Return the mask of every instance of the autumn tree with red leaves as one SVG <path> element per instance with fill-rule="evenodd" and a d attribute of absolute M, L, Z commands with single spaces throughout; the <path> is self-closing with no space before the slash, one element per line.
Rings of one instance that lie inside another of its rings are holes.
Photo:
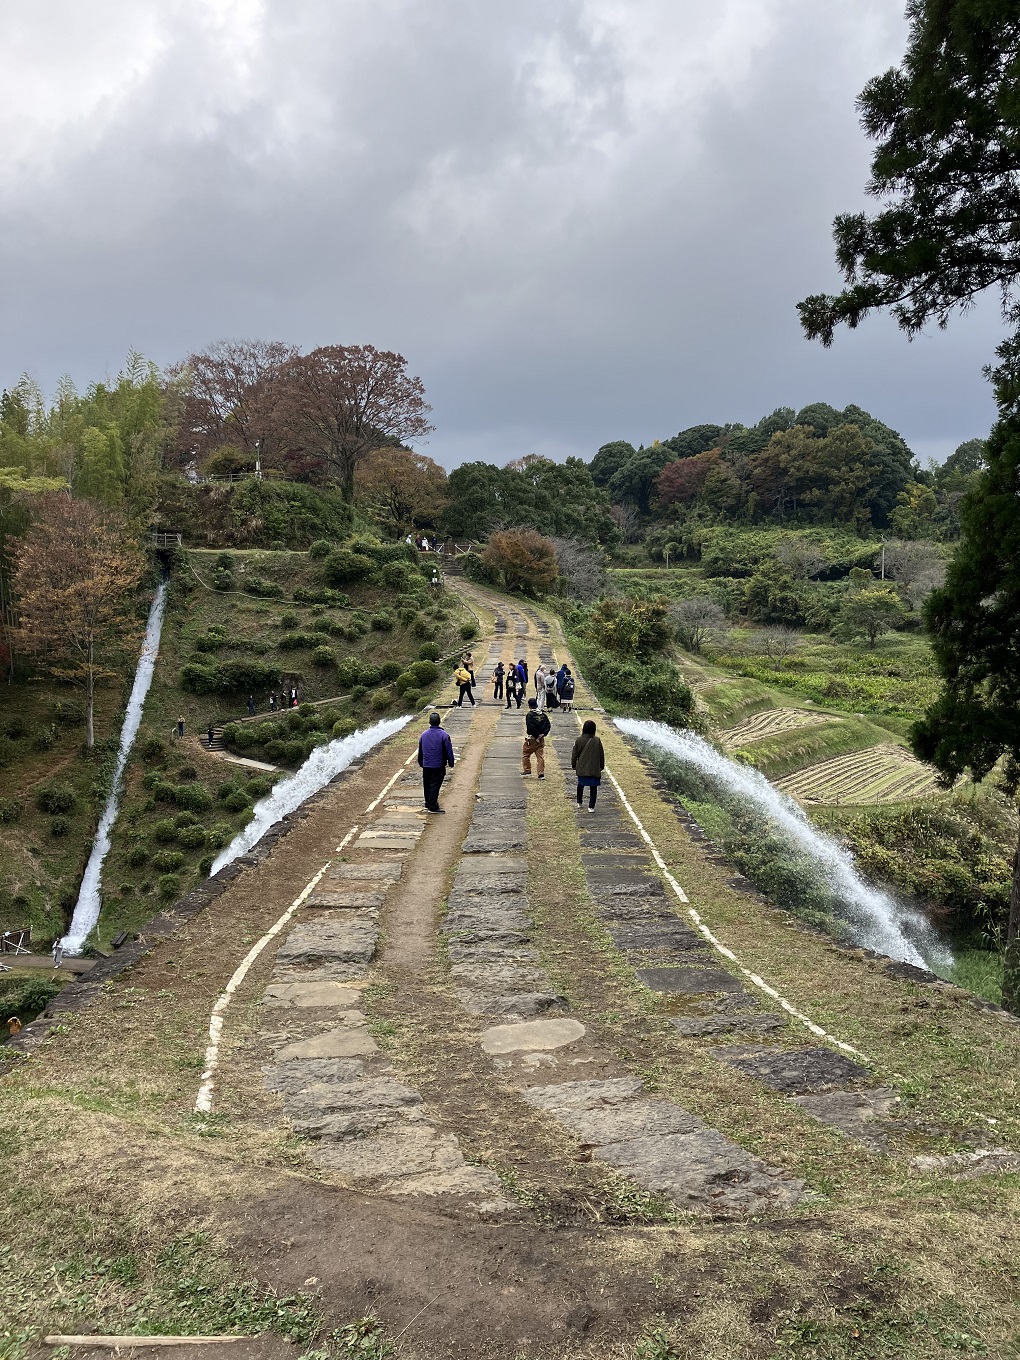
<path fill-rule="evenodd" d="M 667 464 L 655 481 L 655 492 L 660 510 L 666 510 L 675 505 L 687 503 L 697 498 L 703 491 L 709 475 L 721 459 L 720 449 L 713 449 L 694 456 L 679 459 Z"/>
<path fill-rule="evenodd" d="M 555 545 L 547 538 L 529 529 L 494 532 L 490 535 L 483 554 L 483 562 L 487 570 L 494 578 L 499 579 L 507 590 L 535 596 L 547 593 L 552 587 L 558 575 Z"/>
<path fill-rule="evenodd" d="M 18 637 L 25 652 L 36 655 L 40 664 L 55 676 L 82 687 L 85 694 L 87 747 L 94 746 L 94 697 L 96 681 L 117 676 L 103 664 L 103 657 L 123 642 L 132 625 L 126 599 L 141 577 L 142 559 L 122 520 L 96 502 L 53 495 L 40 499 L 33 524 L 15 550 L 14 589 L 19 620 Z"/>
<path fill-rule="evenodd" d="M 265 467 L 278 467 L 289 446 L 289 434 L 282 417 L 280 377 L 286 363 L 298 355 L 298 349 L 285 343 L 256 340 L 220 341 L 193 355 L 175 372 L 187 380 L 187 391 L 176 449 L 176 461 L 184 465 L 196 460 L 203 463 L 213 452 L 227 447 L 236 449 L 240 459 L 253 468 L 258 456 Z"/>
<path fill-rule="evenodd" d="M 337 483 L 348 502 L 353 499 L 355 468 L 373 450 L 384 444 L 395 445 L 426 436 L 434 428 L 427 419 L 431 407 L 426 403 L 422 379 L 407 374 L 404 356 L 366 346 L 330 345 L 291 358 L 281 370 L 283 407 L 289 435 L 297 449 L 316 460 L 327 480 Z"/>

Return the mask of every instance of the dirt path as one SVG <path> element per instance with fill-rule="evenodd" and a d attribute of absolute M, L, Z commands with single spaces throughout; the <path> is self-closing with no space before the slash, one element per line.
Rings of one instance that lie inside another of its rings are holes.
<path fill-rule="evenodd" d="M 175 933 L 0 1085 L 0 1127 L 17 1128 L 15 1191 L 1 1220 L 10 1315 L 23 1326 L 75 1319 L 106 1331 L 129 1292 L 104 1275 L 55 1299 L 48 1268 L 62 1250 L 80 1261 L 153 1261 L 183 1234 L 206 1231 L 229 1272 L 281 1294 L 311 1294 L 329 1329 L 373 1312 L 404 1360 L 632 1357 L 643 1333 L 645 1357 L 925 1357 L 1006 1346 L 1018 1325 L 1011 1271 L 1018 1246 L 1016 1178 L 955 1179 L 954 1163 L 922 1171 L 916 1158 L 980 1153 L 991 1141 L 1017 1147 L 1014 1033 L 960 1001 L 802 931 L 747 892 L 690 829 L 581 684 L 576 715 L 554 714 L 545 781 L 519 777 L 523 713 L 489 702 L 445 716 L 459 757 L 438 818 L 422 813 L 416 721 L 328 793 L 264 862 L 246 869 L 214 906 Z M 569 660 L 553 619 L 486 591 L 460 585 L 494 638 L 479 668 L 479 696 L 495 659 Z M 598 720 L 613 778 L 603 781 L 595 816 L 576 811 L 568 760 L 580 718 Z M 239 963 L 279 924 L 223 1007 L 210 1066 L 210 1019 Z M 224 1351 L 235 1357 L 284 1355 L 288 1348 L 271 1336 Z"/>

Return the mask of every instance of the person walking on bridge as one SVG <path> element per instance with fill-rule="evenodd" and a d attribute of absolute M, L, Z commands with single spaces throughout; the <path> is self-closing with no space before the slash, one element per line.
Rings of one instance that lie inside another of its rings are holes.
<path fill-rule="evenodd" d="M 547 714 L 538 711 L 537 699 L 531 698 L 528 702 L 529 711 L 526 716 L 526 735 L 522 750 L 522 777 L 530 777 L 532 772 L 531 763 L 533 754 L 536 760 L 537 776 L 540 780 L 545 778 L 544 743 L 545 738 L 551 730 L 551 724 Z"/>
<path fill-rule="evenodd" d="M 581 734 L 575 741 L 571 755 L 571 766 L 577 777 L 576 801 L 579 808 L 582 806 L 584 789 L 587 787 L 589 796 L 588 813 L 594 813 L 602 772 L 605 767 L 605 757 L 603 745 L 597 734 L 596 722 L 588 720 L 583 724 Z"/>
<path fill-rule="evenodd" d="M 438 805 L 439 792 L 444 781 L 447 767 L 453 768 L 455 760 L 452 742 L 449 734 L 441 725 L 441 718 L 439 712 L 432 712 L 429 717 L 429 726 L 419 737 L 417 759 L 423 773 L 424 808 L 430 813 L 436 814 L 445 812 Z"/>

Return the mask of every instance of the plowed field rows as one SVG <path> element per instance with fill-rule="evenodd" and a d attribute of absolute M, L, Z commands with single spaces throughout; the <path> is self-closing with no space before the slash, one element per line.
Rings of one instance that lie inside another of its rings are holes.
<path fill-rule="evenodd" d="M 792 708 L 768 709 L 753 715 L 721 734 L 723 742 L 732 749 L 785 732 L 833 721 L 831 715 Z"/>
<path fill-rule="evenodd" d="M 934 793 L 938 787 L 933 771 L 902 748 L 891 744 L 883 744 L 864 751 L 834 758 L 805 768 L 777 783 L 778 788 L 803 803 L 852 804 L 874 804 L 919 798 Z"/>

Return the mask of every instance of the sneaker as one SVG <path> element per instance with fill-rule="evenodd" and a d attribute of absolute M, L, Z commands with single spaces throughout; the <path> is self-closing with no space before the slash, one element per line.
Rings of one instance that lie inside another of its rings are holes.
<path fill-rule="evenodd" d="M 531 772 L 529 771 L 525 771 L 527 772 L 522 772 L 521 778 L 522 777 L 531 777 Z"/>
<path fill-rule="evenodd" d="M 596 809 L 593 807 L 589 806 L 587 809 L 588 813 L 593 814 L 595 813 Z"/>
<path fill-rule="evenodd" d="M 545 775 L 544 774 L 540 774 L 536 777 L 540 780 L 544 780 L 545 779 Z"/>

